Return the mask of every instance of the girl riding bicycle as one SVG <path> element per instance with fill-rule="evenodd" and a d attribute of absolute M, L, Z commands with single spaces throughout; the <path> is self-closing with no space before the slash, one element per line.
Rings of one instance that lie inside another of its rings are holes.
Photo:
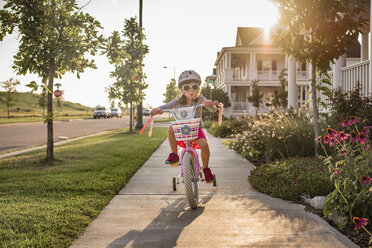
<path fill-rule="evenodd" d="M 178 80 L 178 86 L 182 94 L 178 96 L 168 103 L 157 108 L 152 109 L 151 115 L 163 114 L 163 109 L 169 109 L 179 107 L 195 106 L 202 103 L 211 112 L 216 112 L 217 108 L 211 100 L 207 100 L 204 96 L 200 95 L 201 87 L 200 89 L 201 79 L 199 74 L 192 70 L 188 70 L 181 73 Z M 207 136 L 206 135 L 202 128 L 202 124 L 201 121 L 197 139 L 192 142 L 194 142 L 193 147 L 197 149 L 201 148 L 201 157 L 203 165 L 203 171 L 206 182 L 213 182 L 213 174 L 208 166 L 210 153 Z M 177 149 L 177 144 L 182 147 L 185 147 L 185 143 L 181 141 L 176 140 L 172 126 L 169 126 L 168 131 L 168 138 L 171 150 L 168 158 L 165 163 L 170 164 L 174 164 L 179 162 L 178 150 Z M 202 114 L 202 108 L 198 108 L 194 118 L 201 118 Z"/>

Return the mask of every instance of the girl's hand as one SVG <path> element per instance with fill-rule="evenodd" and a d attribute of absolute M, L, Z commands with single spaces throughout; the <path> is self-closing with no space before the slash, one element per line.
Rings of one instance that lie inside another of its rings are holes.
<path fill-rule="evenodd" d="M 158 108 L 155 108 L 151 110 L 151 115 L 153 116 L 158 114 L 162 114 L 164 112 Z"/>
<path fill-rule="evenodd" d="M 218 104 L 218 101 L 205 100 L 204 102 L 204 106 L 206 107 L 210 107 L 214 106 Z"/>

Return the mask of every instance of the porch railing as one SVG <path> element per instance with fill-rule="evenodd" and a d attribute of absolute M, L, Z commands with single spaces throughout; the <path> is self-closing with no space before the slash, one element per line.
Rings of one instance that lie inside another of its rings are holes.
<path fill-rule="evenodd" d="M 250 103 L 248 102 L 231 102 L 233 113 L 247 113 L 248 115 L 249 111 L 252 111 L 252 108 Z"/>
<path fill-rule="evenodd" d="M 363 61 L 359 63 L 354 64 L 350 66 L 345 67 L 341 69 L 342 81 L 342 90 L 345 91 L 349 91 L 353 90 L 358 82 L 360 83 L 361 89 L 361 95 L 363 96 L 367 96 L 371 94 L 372 94 L 372 89 L 370 89 L 369 80 L 369 65 L 370 61 L 368 59 L 367 61 Z"/>

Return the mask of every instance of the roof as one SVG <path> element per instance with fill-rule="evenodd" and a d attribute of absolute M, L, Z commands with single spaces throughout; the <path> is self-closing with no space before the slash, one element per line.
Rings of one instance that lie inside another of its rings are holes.
<path fill-rule="evenodd" d="M 263 28 L 245 27 L 238 27 L 237 30 L 236 42 L 235 46 L 249 46 L 252 41 L 253 41 L 259 36 L 264 33 L 264 29 Z"/>

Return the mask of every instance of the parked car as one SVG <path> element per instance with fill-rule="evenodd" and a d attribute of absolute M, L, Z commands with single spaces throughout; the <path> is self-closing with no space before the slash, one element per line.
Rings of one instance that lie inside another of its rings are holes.
<path fill-rule="evenodd" d="M 148 109 L 143 109 L 142 115 L 143 114 L 145 116 L 150 116 L 151 115 L 151 111 Z"/>
<path fill-rule="evenodd" d="M 112 108 L 110 109 L 111 113 L 111 118 L 113 117 L 122 118 L 122 111 L 118 108 Z"/>
<path fill-rule="evenodd" d="M 111 114 L 109 110 L 105 107 L 98 107 L 94 110 L 93 117 L 94 119 L 103 117 L 104 118 L 110 118 L 111 116 Z"/>

